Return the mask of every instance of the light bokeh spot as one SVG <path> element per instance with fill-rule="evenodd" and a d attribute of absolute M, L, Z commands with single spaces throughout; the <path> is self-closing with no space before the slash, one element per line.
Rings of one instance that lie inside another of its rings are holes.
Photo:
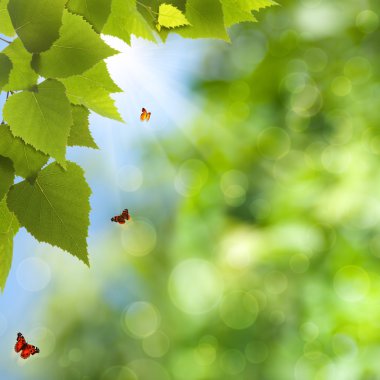
<path fill-rule="evenodd" d="M 347 77 L 343 76 L 338 76 L 332 81 L 331 88 L 334 94 L 341 97 L 348 95 L 351 92 L 352 86 L 351 82 Z"/>
<path fill-rule="evenodd" d="M 137 376 L 132 370 L 125 366 L 114 366 L 107 368 L 103 373 L 100 380 L 140 380 Z"/>
<path fill-rule="evenodd" d="M 175 179 L 175 187 L 178 193 L 184 196 L 193 196 L 199 193 L 199 192 L 205 184 L 207 180 L 208 176 L 208 169 L 204 162 L 200 160 L 196 159 L 191 159 L 184 162 L 181 166 L 179 170 Z"/>
<path fill-rule="evenodd" d="M 199 314 L 207 312 L 217 305 L 221 297 L 223 289 L 223 283 L 217 268 L 206 260 L 198 259 L 189 259 L 182 262 L 175 267 L 170 276 L 168 287 L 170 296 L 175 305 L 184 312 L 191 314 Z"/>
<path fill-rule="evenodd" d="M 79 362 L 82 360 L 83 356 L 83 352 L 81 349 L 77 348 L 73 348 L 68 352 L 68 356 L 70 360 L 70 361 L 75 362 Z"/>
<path fill-rule="evenodd" d="M 139 380 L 151 379 L 154 380 L 171 380 L 170 376 L 166 369 L 159 363 L 155 361 L 148 359 L 139 359 L 129 362 L 128 367 L 132 372 L 136 374 L 136 378 Z"/>
<path fill-rule="evenodd" d="M 352 156 L 351 152 L 347 149 L 347 150 L 340 149 L 332 145 L 325 148 L 322 153 L 321 158 L 322 163 L 326 170 L 330 171 L 332 173 L 342 173 L 346 171 L 350 166 L 352 162 Z"/>
<path fill-rule="evenodd" d="M 299 358 L 299 359 L 296 363 L 294 370 L 294 380 L 301 380 L 310 379 L 317 380 L 336 379 L 336 369 L 331 359 L 326 355 L 318 351 L 314 351 Z"/>
<path fill-rule="evenodd" d="M 244 329 L 252 325 L 255 321 L 257 317 L 259 310 L 258 303 L 253 295 L 242 291 L 233 291 L 225 295 L 220 305 L 220 314 L 221 318 L 226 325 L 231 328 L 239 330 L 240 329 Z"/>
<path fill-rule="evenodd" d="M 310 71 L 315 72 L 319 72 L 323 71 L 326 67 L 328 62 L 328 58 L 326 53 L 321 49 L 312 47 L 305 51 L 305 59 L 307 63 L 310 70 Z"/>
<path fill-rule="evenodd" d="M 357 344 L 354 338 L 349 335 L 340 333 L 334 335 L 332 341 L 332 345 L 334 352 L 337 356 L 346 356 L 351 357 L 355 356 L 358 352 L 358 349 Z"/>
<path fill-rule="evenodd" d="M 39 347 L 40 351 L 39 356 L 42 358 L 48 357 L 54 351 L 56 344 L 56 336 L 53 331 L 48 328 L 44 327 L 38 327 L 28 332 L 28 337 L 29 343 Z"/>
<path fill-rule="evenodd" d="M 289 152 L 291 144 L 291 140 L 287 132 L 281 128 L 275 127 L 271 127 L 264 130 L 258 135 L 257 142 L 257 146 L 260 154 L 266 158 L 272 159 L 276 159 L 280 158 L 284 156 Z"/>
<path fill-rule="evenodd" d="M 306 322 L 301 325 L 299 329 L 302 339 L 307 342 L 310 342 L 316 339 L 319 335 L 319 328 L 315 323 L 311 322 Z"/>
<path fill-rule="evenodd" d="M 139 338 L 145 338 L 151 335 L 156 332 L 159 327 L 161 318 L 158 310 L 151 304 L 147 302 L 136 302 L 129 306 L 124 315 L 124 323 L 130 333 Z"/>
<path fill-rule="evenodd" d="M 226 203 L 232 206 L 238 206 L 243 203 L 246 197 L 246 192 L 248 188 L 249 182 L 247 176 L 243 172 L 235 170 L 229 170 L 222 175 L 220 183 L 220 186 L 225 198 Z"/>
<path fill-rule="evenodd" d="M 334 288 L 339 297 L 348 302 L 357 302 L 363 300 L 367 294 L 369 290 L 370 286 L 370 281 L 368 273 L 360 267 L 353 265 L 345 266 L 337 271 L 334 277 Z"/>
<path fill-rule="evenodd" d="M 223 352 L 220 359 L 221 366 L 223 370 L 227 373 L 231 375 L 237 375 L 242 372 L 245 368 L 246 364 L 246 360 L 244 355 L 243 355 L 241 351 L 235 349 L 231 349 Z"/>
<path fill-rule="evenodd" d="M 143 349 L 146 354 L 153 358 L 158 358 L 163 356 L 169 351 L 170 345 L 170 341 L 167 335 L 160 331 L 156 331 L 156 332 L 149 336 L 143 339 L 142 344 Z"/>
<path fill-rule="evenodd" d="M 373 32 L 378 28 L 379 24 L 379 17 L 374 11 L 370 10 L 363 10 L 357 15 L 356 20 L 356 25 L 361 32 L 368 34 Z"/>
<path fill-rule="evenodd" d="M 343 28 L 345 23 L 345 19 L 342 15 L 341 11 L 334 3 L 317 1 L 303 1 L 310 6 L 299 7 L 296 16 L 296 22 L 298 25 L 298 30 L 302 32 L 305 39 L 310 39 L 312 40 L 322 38 L 333 35 Z"/>
<path fill-rule="evenodd" d="M 292 94 L 290 101 L 290 106 L 293 111 L 298 115 L 304 117 L 310 117 L 316 114 L 321 108 L 323 103 L 321 94 L 318 88 L 314 85 L 308 84 L 300 92 Z"/>
<path fill-rule="evenodd" d="M 296 273 L 303 273 L 307 271 L 309 267 L 310 263 L 309 257 L 304 254 L 293 254 L 289 260 L 289 265 L 293 272 Z"/>
<path fill-rule="evenodd" d="M 133 192 L 138 190 L 142 186 L 143 182 L 143 175 L 141 171 L 138 167 L 131 165 L 126 165 L 119 169 L 117 175 L 117 179 L 118 187 L 122 190 L 126 192 Z"/>
<path fill-rule="evenodd" d="M 47 287 L 51 279 L 51 273 L 50 266 L 44 261 L 39 258 L 33 257 L 24 259 L 18 266 L 17 269 L 17 279 L 22 288 L 29 291 L 35 292 L 40 291 Z"/>
<path fill-rule="evenodd" d="M 200 342 L 196 349 L 196 358 L 199 363 L 203 365 L 211 365 L 215 360 L 217 355 L 216 353 L 216 349 L 215 345 L 207 342 Z"/>
<path fill-rule="evenodd" d="M 346 63 L 344 67 L 344 74 L 355 84 L 361 84 L 366 82 L 371 77 L 372 73 L 372 68 L 369 60 L 364 57 L 360 56 L 356 56 L 349 59 Z"/>
<path fill-rule="evenodd" d="M 132 220 L 129 222 L 127 222 L 126 228 L 122 230 L 121 234 L 121 238 L 124 249 L 130 254 L 134 256 L 144 256 L 150 253 L 154 248 L 156 244 L 157 237 L 156 236 L 156 231 L 153 225 L 148 221 L 139 219 L 135 220 L 132 215 Z"/>
<path fill-rule="evenodd" d="M 224 234 L 223 238 L 220 244 L 219 254 L 221 262 L 231 268 L 238 270 L 242 270 L 248 267 L 253 261 L 258 260 L 264 249 L 264 245 L 259 233 L 256 230 L 249 227 L 239 227 L 231 230 L 229 233 Z"/>
<path fill-rule="evenodd" d="M 265 275 L 264 281 L 264 285 L 267 291 L 273 294 L 280 294 L 284 292 L 287 288 L 288 286 L 288 279 L 286 275 L 281 272 L 277 271 L 272 271 Z"/>
<path fill-rule="evenodd" d="M 269 354 L 269 350 L 268 346 L 265 342 L 254 340 L 256 341 L 249 342 L 246 347 L 245 350 L 245 354 L 248 360 L 249 361 L 254 364 L 258 364 L 264 362 L 267 358 Z"/>

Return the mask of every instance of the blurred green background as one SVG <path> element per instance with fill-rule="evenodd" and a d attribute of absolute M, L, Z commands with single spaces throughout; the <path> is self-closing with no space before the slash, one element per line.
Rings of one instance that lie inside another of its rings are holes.
<path fill-rule="evenodd" d="M 102 214 L 93 209 L 92 215 L 104 220 L 90 236 L 91 270 L 85 269 L 71 257 L 45 246 L 36 249 L 41 257 L 54 256 L 49 290 L 34 312 L 43 327 L 34 332 L 32 343 L 40 346 L 41 354 L 19 368 L 15 379 L 33 378 L 43 380 L 219 380 L 230 379 L 259 380 L 380 380 L 379 354 L 380 300 L 380 139 L 379 118 L 380 104 L 379 1 L 313 0 L 284 1 L 258 14 L 259 23 L 238 25 L 232 28 L 232 45 L 212 40 L 201 46 L 201 59 L 193 70 L 187 99 L 195 108 L 180 129 L 182 112 L 175 112 L 173 128 L 133 144 L 139 156 L 139 171 L 125 170 L 125 184 L 109 193 L 101 182 L 107 177 L 112 184 L 113 175 L 103 163 L 106 151 L 91 153 L 84 164 L 97 204 L 103 204 Z M 130 209 L 133 220 L 128 226 L 109 225 L 109 219 L 125 207 Z M 134 185 L 144 173 L 143 186 L 133 193 Z M 108 149 L 117 155 L 123 155 L 121 145 Z"/>

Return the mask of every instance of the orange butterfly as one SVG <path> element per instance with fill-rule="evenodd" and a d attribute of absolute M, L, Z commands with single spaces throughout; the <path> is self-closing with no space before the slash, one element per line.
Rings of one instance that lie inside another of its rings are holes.
<path fill-rule="evenodd" d="M 20 354 L 23 359 L 27 359 L 30 355 L 33 355 L 40 352 L 39 348 L 35 346 L 28 344 L 22 334 L 19 332 L 17 335 L 17 341 L 14 348 L 16 353 L 19 353 L 21 350 L 21 354 Z"/>
<path fill-rule="evenodd" d="M 144 108 L 142 108 L 142 112 L 140 118 L 141 121 L 149 121 L 151 114 L 151 112 L 146 112 L 148 111 Z"/>
<path fill-rule="evenodd" d="M 120 224 L 125 224 L 126 219 L 127 220 L 130 220 L 131 218 L 129 214 L 128 209 L 124 209 L 121 215 L 118 215 L 111 218 L 112 223 L 113 222 L 116 222 Z"/>

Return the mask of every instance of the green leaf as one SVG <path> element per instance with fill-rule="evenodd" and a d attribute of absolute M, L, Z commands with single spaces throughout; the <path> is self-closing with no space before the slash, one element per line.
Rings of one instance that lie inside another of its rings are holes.
<path fill-rule="evenodd" d="M 17 232 L 19 228 L 19 224 L 16 217 L 14 213 L 10 212 L 7 206 L 5 198 L 0 201 L 0 287 L 3 291 L 5 286 L 6 280 L 8 276 L 11 266 L 13 253 L 13 237 Z"/>
<path fill-rule="evenodd" d="M 44 77 L 55 78 L 63 78 L 83 73 L 101 60 L 117 53 L 117 51 L 108 46 L 92 28 L 91 25 L 80 16 L 72 14 L 65 10 L 63 14 L 62 23 L 59 39 L 53 43 L 52 47 L 47 51 L 33 57 L 32 65 L 35 70 Z"/>
<path fill-rule="evenodd" d="M 13 65 L 13 67 L 10 73 L 8 85 L 4 86 L 3 91 L 14 91 L 23 90 L 29 88 L 37 83 L 38 76 L 35 72 L 30 65 L 32 59 L 32 55 L 25 49 L 20 39 L 17 38 L 8 46 L 2 52 L 7 55 L 10 59 Z"/>
<path fill-rule="evenodd" d="M 9 0 L 0 0 L 0 33 L 10 37 L 12 37 L 15 35 L 15 31 L 12 24 L 8 11 L 7 7 Z"/>
<path fill-rule="evenodd" d="M 224 19 L 226 27 L 232 26 L 234 24 L 242 22 L 254 22 L 258 20 L 252 15 L 252 11 L 256 11 L 270 6 L 277 5 L 277 3 L 271 0 L 221 0 L 224 15 Z"/>
<path fill-rule="evenodd" d="M 90 81 L 86 73 L 82 76 L 73 76 L 65 79 L 61 79 L 61 82 L 66 86 L 66 93 L 71 103 L 78 105 L 83 105 L 86 107 L 103 116 L 120 121 L 123 121 L 114 104 L 114 100 L 110 96 L 109 92 L 98 83 L 105 83 L 100 77 L 98 82 L 91 79 Z"/>
<path fill-rule="evenodd" d="M 15 213 L 21 225 L 25 227 L 36 239 L 64 249 L 78 258 L 88 265 L 87 244 L 86 240 L 88 231 L 90 206 L 89 201 L 91 191 L 84 177 L 83 170 L 75 163 L 67 162 L 67 170 L 63 171 L 57 163 L 50 164 L 39 173 L 33 185 L 27 181 L 23 181 L 11 187 L 7 197 L 8 208 Z"/>
<path fill-rule="evenodd" d="M 37 173 L 48 161 L 48 156 L 39 151 L 35 150 L 31 145 L 25 143 L 21 138 L 13 136 L 8 125 L 4 124 L 0 124 L 0 155 L 10 158 L 12 160 L 16 175 L 26 178 L 31 178 L 35 177 Z"/>
<path fill-rule="evenodd" d="M 112 0 L 69 0 L 67 4 L 67 8 L 73 13 L 81 15 L 89 22 L 93 25 L 94 29 L 99 33 L 100 33 L 110 13 Z"/>
<path fill-rule="evenodd" d="M 274 1 L 270 0 L 238 0 L 239 5 L 241 9 L 243 9 L 251 11 L 257 11 L 263 8 L 269 7 L 272 6 L 277 5 L 279 4 Z"/>
<path fill-rule="evenodd" d="M 111 8 L 111 13 L 102 31 L 102 33 L 118 37 L 130 45 L 130 36 L 133 35 L 155 42 L 155 39 L 150 26 L 141 14 L 136 7 L 136 0 L 113 0 Z"/>
<path fill-rule="evenodd" d="M 215 38 L 229 41 L 229 37 L 225 29 L 222 8 L 219 0 L 188 0 L 186 4 L 186 17 L 193 27 L 187 27 L 176 29 L 175 32 L 186 38 Z"/>
<path fill-rule="evenodd" d="M 12 162 L 9 158 L 1 156 L 0 157 L 0 199 L 2 199 L 8 191 L 14 181 L 14 177 L 15 173 Z"/>
<path fill-rule="evenodd" d="M 114 82 L 110 76 L 105 62 L 101 60 L 100 62 L 82 74 L 77 76 L 88 81 L 90 85 L 103 87 L 103 88 L 112 93 L 119 92 L 123 92 Z"/>
<path fill-rule="evenodd" d="M 159 6 L 158 24 L 162 27 L 173 28 L 186 25 L 190 25 L 189 21 L 186 18 L 179 9 L 169 4 L 164 3 Z"/>
<path fill-rule="evenodd" d="M 29 52 L 36 53 L 47 50 L 58 37 L 61 24 L 62 13 L 67 0 L 9 0 L 8 6 L 8 10 L 13 26 L 17 32 L 25 47 Z"/>
<path fill-rule="evenodd" d="M 89 113 L 88 109 L 82 106 L 72 105 L 73 124 L 71 128 L 70 133 L 68 140 L 68 146 L 84 146 L 93 148 L 98 150 L 98 147 L 94 141 L 89 130 L 89 123 L 88 119 Z"/>
<path fill-rule="evenodd" d="M 3 114 L 4 118 L 10 126 L 11 131 L 14 136 L 20 137 L 27 143 L 56 159 L 63 167 L 65 163 L 65 154 L 68 137 L 72 123 L 71 109 L 69 101 L 66 96 L 64 86 L 58 81 L 49 79 L 43 82 L 29 91 L 24 91 L 13 95 L 9 97 L 4 107 Z"/>
<path fill-rule="evenodd" d="M 240 3 L 239 5 L 239 0 L 221 0 L 224 17 L 224 22 L 226 27 L 229 27 L 235 24 L 242 22 L 255 22 L 256 20 L 254 16 L 252 15 L 251 10 L 242 9 Z"/>
<path fill-rule="evenodd" d="M 7 84 L 9 80 L 9 76 L 13 65 L 11 61 L 8 56 L 2 53 L 0 53 L 0 89 Z"/>

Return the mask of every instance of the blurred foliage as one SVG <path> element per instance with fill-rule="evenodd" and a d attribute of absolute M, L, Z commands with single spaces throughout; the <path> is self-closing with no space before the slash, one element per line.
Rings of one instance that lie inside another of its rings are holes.
<path fill-rule="evenodd" d="M 188 380 L 231 379 L 286 380 L 327 379 L 378 380 L 380 268 L 380 203 L 377 186 L 380 182 L 379 79 L 380 4 L 375 1 L 282 1 L 282 6 L 264 12 L 260 23 L 254 26 L 242 24 L 233 28 L 232 45 L 216 42 L 208 51 L 194 87 L 194 96 L 201 95 L 202 101 L 191 125 L 183 126 L 161 143 L 176 171 L 175 183 L 164 183 L 152 149 L 146 146 L 145 169 L 151 174 L 152 192 L 145 194 L 145 206 L 155 226 L 138 219 L 129 226 L 121 247 L 118 232 L 97 248 L 102 255 L 118 253 L 118 260 L 94 264 L 104 281 L 95 289 L 86 286 L 86 278 L 79 278 L 68 286 L 60 299 L 49 301 L 49 324 L 58 337 L 54 349 L 43 357 L 38 379 Z M 159 200 L 152 207 L 152 196 Z"/>

